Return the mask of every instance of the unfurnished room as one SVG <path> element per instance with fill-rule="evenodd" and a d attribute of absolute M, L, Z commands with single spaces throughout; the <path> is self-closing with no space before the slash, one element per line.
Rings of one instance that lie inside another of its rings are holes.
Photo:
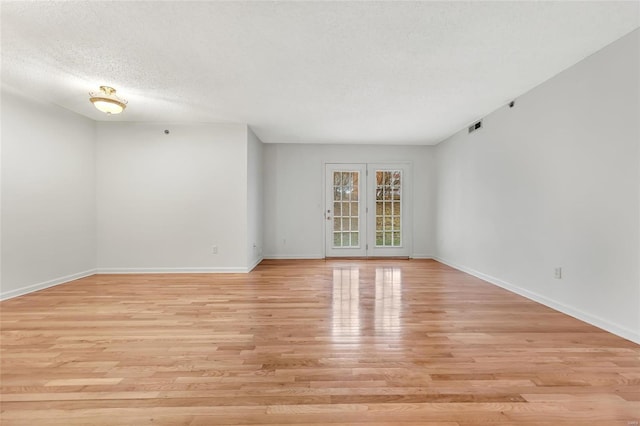
<path fill-rule="evenodd" d="M 5 1 L 0 2 L 1 83 L 0 100 L 0 424 L 8 426 L 71 425 L 223 425 L 640 426 L 640 1 Z"/>

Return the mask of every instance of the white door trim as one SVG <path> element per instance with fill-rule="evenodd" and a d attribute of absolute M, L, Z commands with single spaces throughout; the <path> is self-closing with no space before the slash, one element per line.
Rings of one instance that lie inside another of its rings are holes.
<path fill-rule="evenodd" d="M 362 205 L 361 212 L 368 214 L 364 217 L 360 214 L 361 244 L 366 250 L 357 253 L 353 252 L 349 255 L 345 250 L 343 256 L 360 257 L 411 257 L 413 245 L 413 164 L 409 161 L 356 163 L 350 162 L 323 161 L 323 213 L 322 217 L 323 223 L 323 252 L 326 257 L 340 257 L 329 249 L 330 242 L 329 233 L 333 226 L 333 221 L 327 219 L 327 211 L 332 197 L 328 189 L 328 167 L 333 166 L 342 168 L 364 166 L 365 170 L 364 177 L 366 188 L 362 188 L 362 194 L 365 198 L 366 206 Z M 375 168 L 379 170 L 402 170 L 402 234 L 402 248 L 375 248 L 375 196 L 369 193 L 375 190 Z"/>
<path fill-rule="evenodd" d="M 325 192 L 324 215 L 325 257 L 366 257 L 366 251 L 366 168 L 366 164 L 356 163 L 325 163 L 325 181 L 324 186 Z M 355 220 L 357 227 L 357 232 L 344 232 L 344 219 L 342 224 L 337 226 L 343 230 L 337 233 L 337 237 L 352 237 L 357 236 L 357 242 L 347 239 L 353 246 L 347 247 L 334 246 L 333 242 L 336 235 L 334 228 L 337 213 L 341 217 L 355 215 L 355 217 L 347 218 L 346 229 L 350 229 L 351 222 Z M 346 188 L 341 186 L 334 187 L 334 172 L 345 172 L 358 173 L 358 182 L 352 194 L 350 189 L 348 194 L 340 191 Z M 337 189 L 339 200 L 345 200 L 345 195 L 349 201 L 341 201 L 335 202 L 334 193 Z M 340 211 L 336 212 L 336 205 L 341 206 Z M 357 194 L 356 201 L 352 200 L 353 194 Z M 354 207 L 358 210 L 354 214 Z"/>
<path fill-rule="evenodd" d="M 412 167 L 411 163 L 389 162 L 379 163 L 367 163 L 368 172 L 367 191 L 367 205 L 369 213 L 367 216 L 367 229 L 369 230 L 367 236 L 368 247 L 367 256 L 372 257 L 410 257 L 412 250 L 413 209 L 412 200 L 413 196 L 412 175 Z M 376 202 L 375 191 L 376 181 L 375 172 L 381 170 L 397 170 L 401 171 L 401 235 L 402 245 L 399 247 L 376 247 L 376 228 L 375 224 L 376 218 Z"/>

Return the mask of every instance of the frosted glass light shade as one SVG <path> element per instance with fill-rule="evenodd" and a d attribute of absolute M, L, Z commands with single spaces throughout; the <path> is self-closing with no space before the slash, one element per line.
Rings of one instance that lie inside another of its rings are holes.
<path fill-rule="evenodd" d="M 109 114 L 120 114 L 126 107 L 127 101 L 119 97 L 115 94 L 116 90 L 107 86 L 100 86 L 100 92 L 90 92 L 90 100 L 99 111 Z"/>
<path fill-rule="evenodd" d="M 117 114 L 121 113 L 124 109 L 124 107 L 117 103 L 111 101 L 97 100 L 93 102 L 95 107 L 99 110 L 105 113 L 110 114 Z"/>

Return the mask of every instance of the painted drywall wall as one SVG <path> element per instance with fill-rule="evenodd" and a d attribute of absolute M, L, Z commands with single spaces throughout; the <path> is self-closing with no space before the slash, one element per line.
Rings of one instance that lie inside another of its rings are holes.
<path fill-rule="evenodd" d="M 640 142 L 639 31 L 635 31 L 517 99 L 514 108 L 504 107 L 486 116 L 483 129 L 469 135 L 465 129 L 437 146 L 437 249 L 439 259 L 625 337 L 640 342 L 639 207 L 639 146 Z M 562 279 L 553 278 L 557 267 L 562 267 Z"/>
<path fill-rule="evenodd" d="M 435 213 L 434 209 L 435 191 L 435 147 L 426 146 L 338 145 L 264 144 L 264 166 L 265 170 L 264 193 L 265 206 L 264 255 L 268 258 L 324 258 L 324 164 L 328 162 L 364 163 L 399 162 L 411 162 L 413 171 L 413 242 L 412 257 L 432 257 L 435 252 Z"/>
<path fill-rule="evenodd" d="M 262 260 L 263 244 L 263 224 L 264 210 L 263 183 L 264 179 L 263 166 L 263 144 L 261 141 L 249 127 L 247 130 L 247 238 L 247 247 L 248 251 L 247 256 L 248 261 L 247 265 L 248 269 L 252 269 Z"/>
<path fill-rule="evenodd" d="M 2 110 L 1 209 L 2 226 L 1 247 L 1 298 L 8 298 L 95 273 L 96 265 L 95 242 L 96 223 L 95 198 L 95 147 L 94 140 L 95 126 L 92 121 L 57 106 L 40 102 L 3 87 L 1 95 Z"/>
<path fill-rule="evenodd" d="M 193 271 L 212 272 L 247 271 L 247 129 L 246 125 L 190 124 L 97 123 L 97 241 L 98 267 L 101 272 L 188 272 Z"/>

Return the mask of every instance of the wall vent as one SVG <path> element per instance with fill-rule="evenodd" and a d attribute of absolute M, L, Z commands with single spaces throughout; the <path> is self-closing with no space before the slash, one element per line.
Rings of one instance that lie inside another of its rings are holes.
<path fill-rule="evenodd" d="M 468 127 L 468 133 L 471 133 L 478 130 L 482 128 L 482 120 L 481 120 L 477 122 Z"/>

